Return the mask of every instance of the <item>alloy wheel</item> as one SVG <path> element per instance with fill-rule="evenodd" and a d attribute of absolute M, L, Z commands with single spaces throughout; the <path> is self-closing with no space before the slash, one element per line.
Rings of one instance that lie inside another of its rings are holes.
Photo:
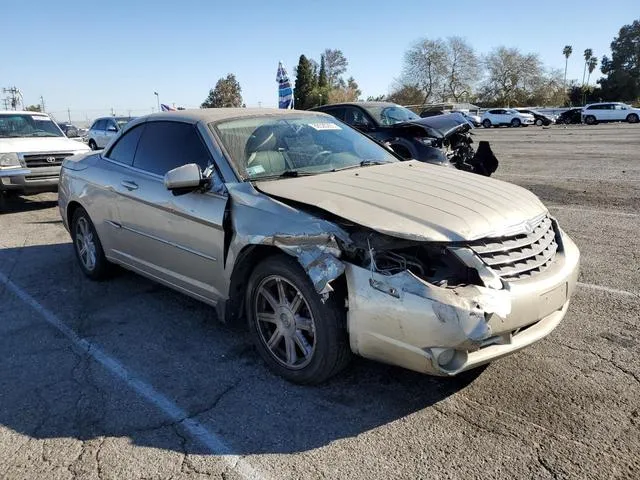
<path fill-rule="evenodd" d="M 86 218 L 81 216 L 76 222 L 75 243 L 79 258 L 86 270 L 93 271 L 96 265 L 96 246 L 93 234 Z"/>
<path fill-rule="evenodd" d="M 284 277 L 279 275 L 272 275 L 263 279 L 257 287 L 253 303 L 256 325 L 260 339 L 277 362 L 289 369 L 302 369 L 311 362 L 316 348 L 316 342 L 315 321 L 309 305 L 299 289 Z"/>

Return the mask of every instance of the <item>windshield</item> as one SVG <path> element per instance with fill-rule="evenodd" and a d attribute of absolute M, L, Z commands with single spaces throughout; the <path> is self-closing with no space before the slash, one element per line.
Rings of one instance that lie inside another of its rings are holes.
<path fill-rule="evenodd" d="M 279 116 L 271 115 L 218 122 L 210 125 L 219 137 L 232 162 L 241 176 L 248 180 L 322 173 L 369 164 L 395 162 L 396 157 L 364 135 L 332 118 L 323 115 Z"/>
<path fill-rule="evenodd" d="M 420 120 L 419 116 L 407 108 L 397 105 L 381 105 L 377 106 L 364 106 L 365 110 L 381 125 L 393 125 L 407 121 Z"/>
<path fill-rule="evenodd" d="M 40 114 L 26 114 L 17 113 L 13 114 L 0 114 L 0 138 L 15 137 L 62 137 L 64 135 L 60 129 L 48 116 Z"/>

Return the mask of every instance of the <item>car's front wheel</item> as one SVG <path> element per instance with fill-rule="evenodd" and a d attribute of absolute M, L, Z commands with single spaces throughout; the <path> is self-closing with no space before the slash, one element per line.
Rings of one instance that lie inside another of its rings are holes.
<path fill-rule="evenodd" d="M 537 126 L 541 126 L 543 125 L 543 121 L 541 119 L 537 119 L 535 122 L 536 127 Z"/>
<path fill-rule="evenodd" d="M 492 126 L 492 122 L 488 119 L 484 119 L 482 122 L 483 127 L 486 128 L 490 128 Z"/>
<path fill-rule="evenodd" d="M 88 145 L 92 151 L 93 149 L 94 151 L 98 149 L 96 142 L 92 139 L 90 141 L 89 139 Z"/>
<path fill-rule="evenodd" d="M 631 113 L 633 114 L 629 114 L 626 119 L 628 123 L 638 123 L 638 122 L 640 119 L 638 115 L 639 114 Z"/>
<path fill-rule="evenodd" d="M 255 268 L 251 275 L 247 290 L 246 307 L 251 334 L 258 351 L 269 367 L 277 374 L 292 382 L 303 384 L 319 383 L 333 376 L 346 366 L 351 356 L 345 322 L 345 308 L 335 292 L 324 302 L 314 288 L 308 276 L 293 258 L 283 255 L 278 255 L 266 259 Z"/>
<path fill-rule="evenodd" d="M 94 226 L 88 214 L 82 207 L 78 207 L 73 214 L 71 225 L 71 234 L 75 252 L 81 268 L 85 275 L 93 280 L 102 280 L 108 277 L 111 272 L 112 266 L 105 257 L 103 249 Z"/>
<path fill-rule="evenodd" d="M 511 120 L 511 126 L 516 128 L 521 126 L 521 122 L 520 119 L 516 118 L 515 118 Z"/>
<path fill-rule="evenodd" d="M 593 125 L 596 123 L 596 119 L 595 116 L 591 115 L 589 115 L 585 117 L 584 120 L 587 125 Z"/>

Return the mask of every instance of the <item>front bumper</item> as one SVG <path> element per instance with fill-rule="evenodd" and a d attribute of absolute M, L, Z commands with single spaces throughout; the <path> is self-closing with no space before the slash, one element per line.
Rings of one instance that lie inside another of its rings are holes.
<path fill-rule="evenodd" d="M 579 251 L 569 237 L 563 234 L 563 250 L 557 254 L 551 266 L 531 279 L 509 283 L 501 290 L 473 286 L 442 288 L 428 283 L 407 272 L 392 276 L 384 276 L 350 264 L 345 269 L 349 294 L 348 327 L 352 352 L 362 356 L 428 374 L 451 376 L 487 363 L 515 352 L 542 339 L 554 330 L 566 314 L 579 272 Z"/>
<path fill-rule="evenodd" d="M 54 166 L 52 167 L 47 167 L 28 169 L 0 169 L 0 191 L 12 191 L 24 194 L 32 194 L 46 192 L 53 192 L 57 191 L 61 166 Z"/>

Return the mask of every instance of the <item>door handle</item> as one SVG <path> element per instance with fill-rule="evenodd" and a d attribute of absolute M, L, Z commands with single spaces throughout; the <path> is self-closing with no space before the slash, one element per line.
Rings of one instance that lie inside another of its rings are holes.
<path fill-rule="evenodd" d="M 134 182 L 133 181 L 123 180 L 121 183 L 121 185 L 128 189 L 130 191 L 138 189 L 138 185 Z"/>

